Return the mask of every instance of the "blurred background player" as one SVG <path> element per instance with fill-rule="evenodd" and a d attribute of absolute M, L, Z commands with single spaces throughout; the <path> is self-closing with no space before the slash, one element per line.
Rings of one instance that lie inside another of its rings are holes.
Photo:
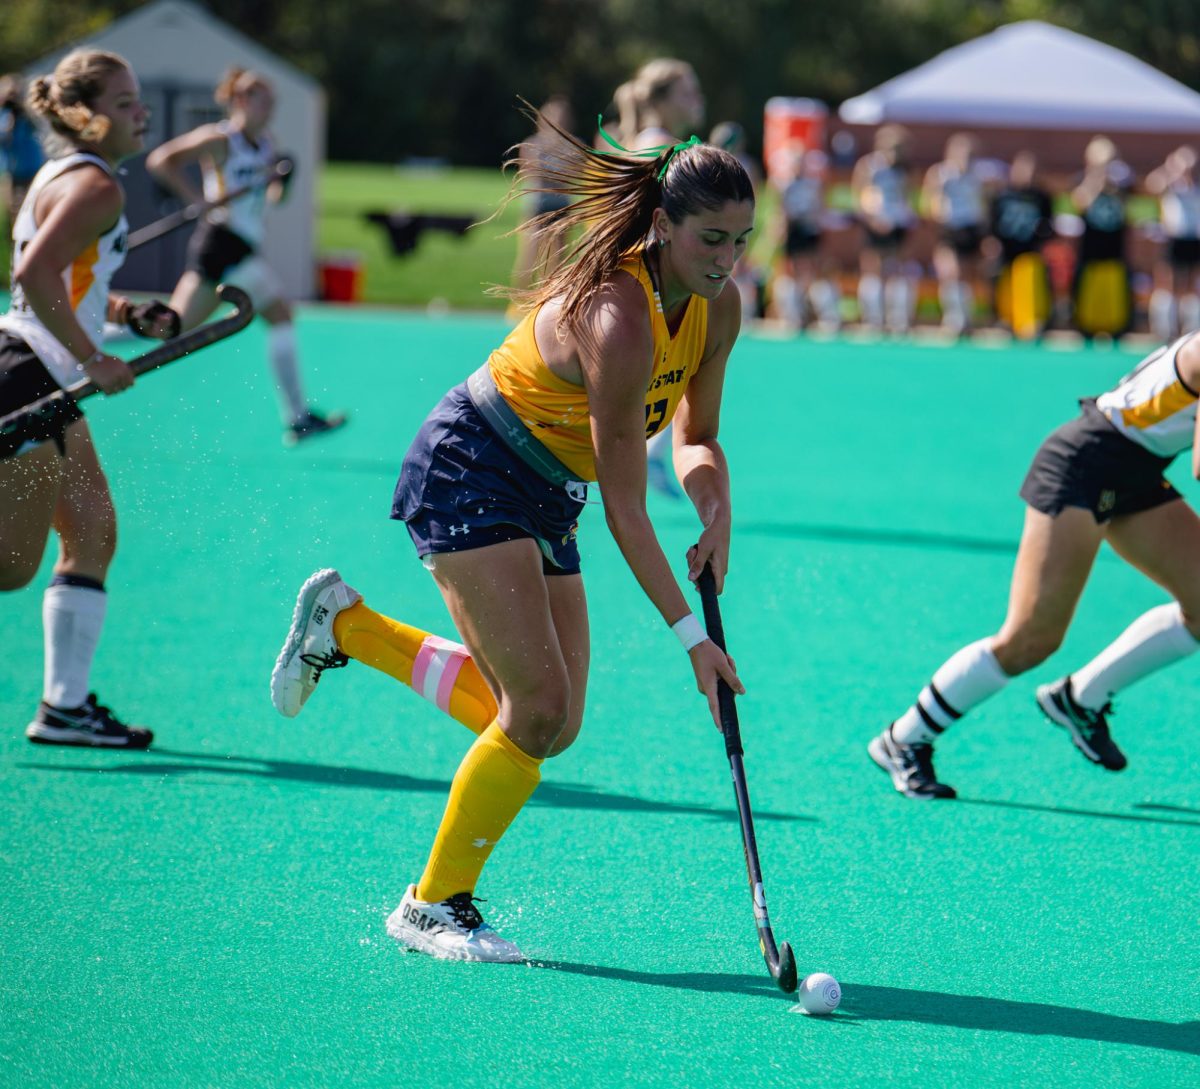
<path fill-rule="evenodd" d="M 821 274 L 820 251 L 826 202 L 825 190 L 826 156 L 819 150 L 797 145 L 779 152 L 783 165 L 774 175 L 779 191 L 779 234 L 782 238 L 782 270 L 772 281 L 772 294 L 776 316 L 792 329 L 801 329 L 807 324 L 810 313 L 822 330 L 832 332 L 840 327 L 840 295 L 835 283 Z"/>
<path fill-rule="evenodd" d="M 955 789 L 937 779 L 933 764 L 933 744 L 948 727 L 1021 674 L 1044 662 L 1062 643 L 1102 542 L 1107 541 L 1115 553 L 1166 590 L 1174 600 L 1145 612 L 1093 660 L 1074 673 L 1037 689 L 1036 702 L 1046 718 L 1067 732 L 1076 748 L 1091 762 L 1116 772 L 1126 767 L 1126 758 L 1110 736 L 1111 697 L 1136 681 L 1200 649 L 1200 519 L 1163 474 L 1175 456 L 1191 448 L 1193 476 L 1200 478 L 1200 446 L 1197 442 L 1197 399 L 1200 394 L 1200 336 L 1192 335 L 1155 350 L 1106 394 L 1081 400 L 1082 415 L 1054 431 L 1039 448 L 1019 493 L 1026 504 L 1024 528 L 1012 576 L 1008 612 L 1000 632 L 962 648 L 940 667 L 909 709 L 868 745 L 869 756 L 890 775 L 896 791 L 916 799 L 954 798 Z"/>
<path fill-rule="evenodd" d="M 567 241 L 565 227 L 546 222 L 544 231 L 522 230 L 518 232 L 518 247 L 512 277 L 512 287 L 518 291 L 526 291 L 540 278 L 553 272 L 562 261 Z M 534 134 L 520 145 L 518 160 L 520 167 L 536 185 L 553 154 L 552 124 L 565 131 L 573 130 L 574 120 L 569 102 L 565 97 L 556 95 L 544 102 L 538 111 L 538 126 Z M 533 189 L 526 196 L 525 219 L 549 215 L 567 209 L 570 199 L 560 194 Z M 509 316 L 520 314 L 514 307 Z"/>
<path fill-rule="evenodd" d="M 268 352 L 281 404 L 285 443 L 291 444 L 338 428 L 345 422 L 344 414 L 321 415 L 306 402 L 300 375 L 292 310 L 278 279 L 258 252 L 265 235 L 265 203 L 282 199 L 283 181 L 271 177 L 279 158 L 267 130 L 274 110 L 274 94 L 268 82 L 258 73 L 232 68 L 216 89 L 215 100 L 229 111 L 227 121 L 203 125 L 157 148 L 147 159 L 147 170 L 189 205 L 216 202 L 232 191 L 253 185 L 252 191 L 208 212 L 189 240 L 186 269 L 172 294 L 171 305 L 181 316 L 185 333 L 208 317 L 218 304 L 216 289 L 222 281 L 240 286 L 250 294 L 257 312 L 269 323 Z M 196 190 L 187 168 L 199 166 L 203 190 Z"/>
<path fill-rule="evenodd" d="M 742 301 L 743 320 L 747 321 L 763 317 L 763 304 L 766 286 L 766 273 L 745 251 L 734 268 L 733 279 Z M 723 121 L 714 126 L 708 138 L 708 143 L 727 151 L 737 159 L 749 177 L 757 198 L 762 181 L 762 172 L 760 166 L 749 153 L 745 131 L 739 123 L 732 121 Z"/>
<path fill-rule="evenodd" d="M 128 325 L 139 334 L 164 339 L 179 333 L 179 316 L 158 302 L 135 306 L 107 290 L 112 276 L 125 260 L 127 224 L 117 171 L 121 162 L 141 151 L 149 115 L 136 78 L 122 57 L 106 52 L 78 50 L 61 59 L 52 76 L 34 79 L 29 90 L 29 111 L 46 124 L 51 158 L 33 178 L 15 224 L 13 288 L 10 310 L 0 320 L 0 416 L 14 411 L 58 390 L 89 380 L 109 395 L 133 385 L 132 368 L 100 347 L 105 319 Z M 0 451 L 0 589 L 13 590 L 28 585 L 38 570 L 51 526 L 59 537 L 59 556 L 43 600 L 45 663 L 43 698 L 25 734 L 36 743 L 111 748 L 145 748 L 153 737 L 149 730 L 125 725 L 89 691 L 90 670 L 106 613 L 105 579 L 116 548 L 116 516 L 108 484 L 81 409 L 68 399 L 56 415 L 42 419 L 32 432 L 2 436 Z"/>
<path fill-rule="evenodd" d="M 25 109 L 23 79 L 19 74 L 13 73 L 0 77 L 0 189 L 7 212 L 6 229 L 10 235 L 28 187 L 45 160 L 35 125 Z"/>
<path fill-rule="evenodd" d="M 985 231 L 986 212 L 983 181 L 977 166 L 977 140 L 969 133 L 956 133 L 946 141 L 943 160 L 930 167 L 925 176 L 923 191 L 929 215 L 938 228 L 939 234 L 933 253 L 934 266 L 938 281 L 943 327 L 955 337 L 965 334 L 973 323 L 974 300 L 973 285 L 978 278 L 980 247 Z"/>
<path fill-rule="evenodd" d="M 1106 136 L 1095 136 L 1085 148 L 1085 169 L 1079 182 L 1072 192 L 1072 199 L 1083 221 L 1083 232 L 1079 240 L 1077 262 L 1073 287 L 1074 325 L 1088 338 L 1098 334 L 1116 336 L 1128 331 L 1133 319 L 1132 288 L 1126 250 L 1126 195 L 1133 182 L 1133 174 L 1128 165 L 1119 159 L 1116 147 Z"/>
<path fill-rule="evenodd" d="M 1172 152 L 1162 165 L 1147 175 L 1145 189 L 1160 198 L 1162 230 L 1166 237 L 1165 252 L 1160 253 L 1154 266 L 1154 286 L 1149 305 L 1150 331 L 1160 340 L 1170 340 L 1181 332 L 1200 328 L 1200 297 L 1197 293 L 1197 274 L 1200 269 L 1200 189 L 1196 176 L 1196 149 L 1185 144 Z"/>
<path fill-rule="evenodd" d="M 1053 234 L 1051 196 L 1037 181 L 1037 158 L 1032 151 L 1022 150 L 1015 155 L 1009 170 L 1007 185 L 993 196 L 990 213 L 990 244 L 995 248 L 998 265 L 994 278 L 994 308 L 998 319 L 1005 324 L 1021 339 L 1034 339 L 1042 333 L 1052 311 L 1051 287 L 1046 265 L 1041 255 L 1042 246 Z"/>
<path fill-rule="evenodd" d="M 693 65 L 675 58 L 655 58 L 642 65 L 630 80 L 618 87 L 614 93 L 622 144 L 632 151 L 672 144 L 686 139 L 700 129 L 705 117 L 705 99 Z M 680 499 L 682 494 L 668 461 L 672 443 L 672 432 L 669 426 L 650 439 L 648 446 L 648 476 L 650 488 L 669 498 Z"/>
<path fill-rule="evenodd" d="M 907 236 L 915 218 L 909 197 L 908 133 L 901 125 L 885 124 L 875 133 L 873 150 L 858 160 L 852 173 L 851 186 L 858 217 L 866 232 L 867 244 L 861 249 L 858 294 L 863 322 L 872 329 L 904 333 L 910 328 L 915 308 L 915 290 L 903 266 L 902 255 Z"/>

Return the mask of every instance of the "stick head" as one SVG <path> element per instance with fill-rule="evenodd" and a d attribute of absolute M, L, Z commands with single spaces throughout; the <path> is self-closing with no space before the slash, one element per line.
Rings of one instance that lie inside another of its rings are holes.
<path fill-rule="evenodd" d="M 787 942 L 782 942 L 779 948 L 779 960 L 777 968 L 772 973 L 782 991 L 788 994 L 794 993 L 797 986 L 797 971 L 795 959 L 790 946 Z"/>

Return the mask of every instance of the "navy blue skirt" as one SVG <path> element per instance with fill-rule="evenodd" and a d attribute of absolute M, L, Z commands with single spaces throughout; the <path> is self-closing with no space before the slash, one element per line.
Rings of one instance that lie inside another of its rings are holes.
<path fill-rule="evenodd" d="M 551 575 L 579 574 L 580 558 L 576 539 L 578 518 L 586 500 L 586 485 L 573 482 L 567 489 L 544 479 L 508 448 L 477 410 L 463 383 L 448 392 L 426 419 L 405 456 L 394 495 L 391 517 L 405 522 L 420 556 L 462 551 L 523 538 L 535 539 L 542 551 L 544 572 Z"/>

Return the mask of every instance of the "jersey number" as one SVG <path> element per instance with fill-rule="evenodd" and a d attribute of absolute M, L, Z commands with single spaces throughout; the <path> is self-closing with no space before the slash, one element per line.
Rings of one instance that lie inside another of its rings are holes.
<path fill-rule="evenodd" d="M 662 399 L 645 405 L 646 419 L 646 434 L 647 438 L 651 437 L 656 434 L 666 415 L 668 406 L 668 399 Z"/>

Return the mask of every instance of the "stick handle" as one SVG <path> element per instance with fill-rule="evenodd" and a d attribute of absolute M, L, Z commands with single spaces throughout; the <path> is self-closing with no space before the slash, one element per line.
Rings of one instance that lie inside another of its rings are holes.
<path fill-rule="evenodd" d="M 209 211 L 234 201 L 254 190 L 290 175 L 294 168 L 291 159 L 280 159 L 262 180 L 234 189 L 215 201 L 193 204 L 163 217 L 129 233 L 126 246 L 128 252 L 174 231 L 196 220 Z"/>
<path fill-rule="evenodd" d="M 722 620 L 711 565 L 707 563 L 696 581 L 700 593 L 705 626 L 710 639 L 723 651 L 727 653 Z M 743 751 L 734 693 L 724 680 L 718 680 L 718 702 L 727 756 L 742 755 Z"/>
<path fill-rule="evenodd" d="M 164 343 L 158 347 L 129 361 L 129 365 L 138 377 L 239 332 L 252 320 L 254 313 L 252 302 L 246 292 L 235 286 L 222 284 L 218 288 L 218 298 L 234 305 L 234 313 L 218 321 L 209 323 Z M 78 402 L 100 391 L 91 381 L 85 381 L 67 389 L 61 389 L 0 418 L 0 435 L 18 430 L 25 421 L 69 400 Z"/>

